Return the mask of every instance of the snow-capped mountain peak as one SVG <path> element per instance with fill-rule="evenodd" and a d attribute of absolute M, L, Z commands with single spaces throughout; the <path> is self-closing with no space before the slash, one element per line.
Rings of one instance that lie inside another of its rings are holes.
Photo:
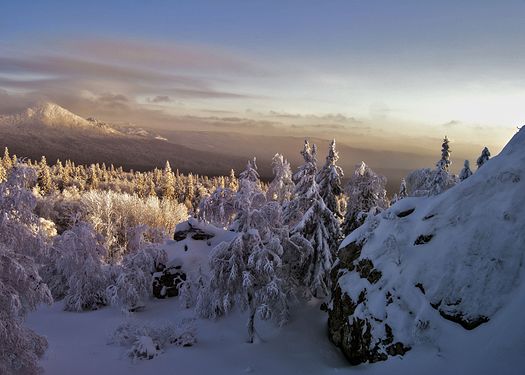
<path fill-rule="evenodd" d="M 117 131 L 108 126 L 102 127 L 81 117 L 54 103 L 48 102 L 41 102 L 36 105 L 26 109 L 20 113 L 12 115 L 0 115 L 0 126 L 11 126 L 29 128 L 37 127 L 58 128 L 64 128 L 72 130 L 78 130 L 87 131 L 94 130 L 105 133 L 118 133 Z"/>

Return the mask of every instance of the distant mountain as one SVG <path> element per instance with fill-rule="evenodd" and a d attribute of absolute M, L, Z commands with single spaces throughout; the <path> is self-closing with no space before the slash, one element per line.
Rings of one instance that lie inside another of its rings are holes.
<path fill-rule="evenodd" d="M 153 131 L 127 124 L 111 124 L 92 118 L 85 119 L 53 103 L 42 103 L 13 115 L 0 115 L 0 148 L 8 147 L 10 151 L 20 157 L 27 157 L 38 160 L 44 154 L 49 161 L 70 159 L 78 163 L 88 164 L 97 162 L 122 166 L 129 169 L 146 170 L 163 166 L 166 160 L 170 161 L 171 165 L 183 172 L 191 172 L 210 175 L 227 174 L 231 168 L 239 169 L 244 166 L 246 160 L 212 152 L 192 149 L 183 145 L 170 142 Z"/>
<path fill-rule="evenodd" d="M 302 161 L 300 152 L 305 138 L 288 135 L 276 136 L 190 130 L 157 130 L 136 126 L 130 123 L 108 123 L 92 117 L 83 118 L 53 103 L 42 103 L 15 115 L 0 115 L 0 148 L 6 146 L 17 155 L 38 159 L 43 155 L 50 161 L 69 159 L 79 163 L 103 162 L 135 169 L 145 170 L 163 166 L 166 160 L 181 171 L 213 175 L 228 173 L 231 168 L 239 172 L 245 167 L 247 160 L 256 156 L 261 177 L 267 180 L 272 178 L 271 160 L 275 153 L 283 153 L 295 169 Z M 339 162 L 349 177 L 356 164 L 363 160 L 388 178 L 388 190 L 392 192 L 397 191 L 400 179 L 413 169 L 424 160 L 427 165 L 434 165 L 434 159 L 422 157 L 411 153 L 391 152 L 386 158 L 384 151 L 360 149 L 339 143 L 338 148 L 341 158 Z M 319 145 L 319 165 L 323 164 L 328 140 L 315 138 L 310 141 Z"/>
<path fill-rule="evenodd" d="M 60 129 L 66 129 L 82 131 L 91 131 L 109 134 L 115 134 L 119 132 L 108 125 L 107 125 L 87 120 L 53 103 L 46 102 L 27 109 L 21 113 L 10 115 L 0 115 L 0 126 L 9 126 L 19 128 L 28 128 L 42 127 Z"/>

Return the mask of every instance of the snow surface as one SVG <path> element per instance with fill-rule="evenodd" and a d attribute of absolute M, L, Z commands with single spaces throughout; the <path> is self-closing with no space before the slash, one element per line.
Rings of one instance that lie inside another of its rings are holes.
<path fill-rule="evenodd" d="M 362 291 L 366 291 L 366 301 L 359 304 L 353 316 L 379 323 L 373 325 L 372 334 L 376 340 L 384 336 L 384 324 L 392 328 L 395 339 L 415 348 L 405 356 L 407 361 L 424 346 L 431 347 L 444 362 L 433 358 L 432 371 L 446 368 L 445 363 L 453 364 L 458 373 L 490 373 L 525 374 L 525 324 L 522 316 L 525 306 L 525 285 L 523 261 L 525 250 L 525 129 L 514 137 L 500 154 L 486 163 L 472 176 L 441 195 L 427 198 L 404 198 L 380 215 L 372 218 L 343 241 L 341 249 L 351 243 L 366 241 L 360 254 L 360 259 L 370 259 L 383 276 L 377 283 L 371 284 L 354 272 L 347 272 L 340 277 L 339 285 L 355 302 Z M 447 315 L 462 315 L 463 319 L 473 321 L 486 316 L 490 320 L 471 331 L 441 317 L 431 304 L 440 304 L 439 309 Z M 416 245 L 416 240 L 422 235 L 433 235 L 429 242 Z M 393 294 L 393 302 L 386 305 L 387 293 Z"/>
<path fill-rule="evenodd" d="M 115 329 L 127 318 L 118 308 L 108 307 L 97 311 L 77 313 L 63 311 L 63 303 L 59 302 L 49 307 L 45 305 L 28 317 L 27 324 L 49 340 L 49 348 L 41 362 L 47 374 L 65 375 L 112 374 L 146 374 L 172 372 L 187 374 L 329 374 L 453 374 L 523 374 L 524 368 L 504 361 L 510 357 L 522 359 L 525 347 L 525 321 L 514 317 L 522 315 L 525 298 L 525 284 L 514 293 L 512 300 L 493 320 L 467 335 L 462 328 L 451 322 L 444 321 L 442 336 L 449 338 L 440 350 L 435 345 L 422 345 L 413 349 L 402 358 L 393 358 L 381 363 L 351 367 L 336 347 L 329 342 L 326 330 L 327 315 L 318 309 L 320 301 L 315 301 L 292 312 L 292 322 L 281 328 L 277 328 L 270 322 L 256 322 L 260 340 L 254 344 L 246 344 L 246 315 L 238 312 L 217 321 L 197 320 L 197 342 L 195 346 L 186 348 L 171 346 L 152 360 L 132 361 L 128 355 L 129 348 L 107 344 Z M 151 299 L 144 310 L 133 314 L 133 319 L 146 322 L 171 322 L 176 324 L 183 319 L 193 317 L 192 311 L 182 307 L 178 297 L 162 300 Z M 196 241 L 189 238 L 180 242 L 168 241 L 166 249 L 171 259 L 180 258 L 187 268 L 189 264 L 200 265 L 197 260 L 207 261 L 207 254 L 212 248 L 204 241 Z M 231 237 L 233 233 L 214 228 L 216 235 L 212 240 L 212 246 Z M 186 243 L 189 248 L 188 252 L 183 251 Z"/>
<path fill-rule="evenodd" d="M 237 311 L 219 321 L 197 320 L 197 344 L 189 348 L 169 347 L 153 360 L 131 361 L 127 355 L 128 348 L 108 344 L 108 339 L 125 317 L 118 308 L 109 307 L 96 311 L 80 313 L 64 312 L 62 301 L 28 315 L 27 324 L 38 333 L 48 337 L 49 347 L 41 362 L 47 374 L 141 374 L 164 373 L 201 374 L 416 374 L 525 374 L 525 285 L 522 266 L 525 238 L 525 131 L 522 130 L 499 155 L 488 162 L 470 178 L 441 195 L 430 198 L 409 198 L 401 200 L 388 210 L 356 231 L 345 243 L 367 235 L 369 241 L 363 250 L 362 257 L 369 257 L 383 273 L 382 288 L 396 288 L 402 298 L 387 311 L 380 294 L 367 281 L 355 280 L 349 272 L 343 281 L 349 294 L 356 293 L 365 286 L 369 291 L 366 311 L 357 312 L 382 318 L 388 313 L 396 334 L 416 344 L 405 356 L 378 363 L 351 367 L 327 337 L 326 314 L 319 310 L 319 300 L 292 311 L 292 321 L 281 329 L 269 322 L 257 322 L 256 326 L 260 340 L 254 344 L 246 344 L 246 315 Z M 232 233 L 214 228 L 216 236 L 209 243 L 189 238 L 179 242 L 168 241 L 165 247 L 172 261 L 181 261 L 185 270 L 207 267 L 208 254 L 217 243 L 231 239 Z M 457 324 L 444 319 L 427 303 L 434 298 L 446 298 L 448 294 L 466 297 L 460 302 L 462 310 L 474 315 L 480 313 L 490 317 L 490 321 L 469 332 Z M 149 300 L 144 310 L 133 314 L 135 320 L 178 322 L 193 315 L 192 311 L 184 308 L 177 297 L 163 300 Z M 420 336 L 414 332 L 414 318 L 407 315 L 409 310 L 431 324 Z M 429 243 L 413 246 L 419 234 L 435 234 Z M 428 288 L 425 296 L 413 284 L 417 280 Z M 395 214 L 415 207 L 414 213 L 402 218 Z"/>

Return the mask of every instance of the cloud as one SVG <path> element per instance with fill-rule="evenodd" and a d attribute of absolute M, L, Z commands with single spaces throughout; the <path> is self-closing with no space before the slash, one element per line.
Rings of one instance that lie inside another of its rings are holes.
<path fill-rule="evenodd" d="M 172 102 L 172 99 L 167 95 L 158 95 L 152 98 L 147 97 L 149 98 L 147 100 L 152 103 L 167 103 Z"/>
<path fill-rule="evenodd" d="M 448 128 L 457 126 L 461 124 L 463 122 L 455 120 L 452 120 L 447 122 L 441 125 L 444 127 L 446 127 Z"/>
<path fill-rule="evenodd" d="M 233 99 L 242 100 L 253 96 L 221 88 L 227 80 L 241 74 L 260 74 L 258 67 L 232 54 L 205 46 L 182 45 L 133 40 L 107 40 L 83 39 L 85 40 L 49 42 L 44 44 L 7 49 L 0 43 L 0 90 L 14 95 L 20 103 L 0 103 L 0 109 L 12 111 L 40 100 L 53 101 L 71 110 L 96 116 L 106 116 L 109 122 L 132 113 L 147 124 L 156 123 L 161 119 L 167 120 L 168 114 L 159 115 L 158 108 L 152 108 L 153 104 L 165 103 L 171 106 L 180 106 L 180 100 L 199 100 L 208 101 Z"/>

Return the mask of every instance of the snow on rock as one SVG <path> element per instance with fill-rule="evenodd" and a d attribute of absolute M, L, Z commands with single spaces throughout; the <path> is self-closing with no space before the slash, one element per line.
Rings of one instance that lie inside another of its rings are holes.
<path fill-rule="evenodd" d="M 211 251 L 215 246 L 224 241 L 230 241 L 235 235 L 235 233 L 217 228 L 212 225 L 190 218 L 190 219 L 177 225 L 174 236 L 174 240 L 167 241 L 163 247 L 166 251 L 168 256 L 168 263 L 161 266 L 159 270 L 153 276 L 153 294 L 158 298 L 162 298 L 178 296 L 180 287 L 185 280 L 197 278 L 199 273 L 209 274 L 209 256 Z"/>
<path fill-rule="evenodd" d="M 443 332 L 453 329 L 459 337 L 474 337 L 470 330 L 496 330 L 489 322 L 500 314 L 504 314 L 506 320 L 517 323 L 522 317 L 516 314 L 517 310 L 505 308 L 523 283 L 523 255 L 525 251 L 525 130 L 520 130 L 497 157 L 490 160 L 472 176 L 444 193 L 433 197 L 403 199 L 381 214 L 370 218 L 341 243 L 337 262 L 332 272 L 333 288 L 328 321 L 330 338 L 343 352 L 352 364 L 385 360 L 390 356 L 402 355 L 419 344 L 428 343 L 439 347 L 451 345 L 450 340 Z M 481 346 L 480 342 L 472 340 L 469 345 Z"/>

